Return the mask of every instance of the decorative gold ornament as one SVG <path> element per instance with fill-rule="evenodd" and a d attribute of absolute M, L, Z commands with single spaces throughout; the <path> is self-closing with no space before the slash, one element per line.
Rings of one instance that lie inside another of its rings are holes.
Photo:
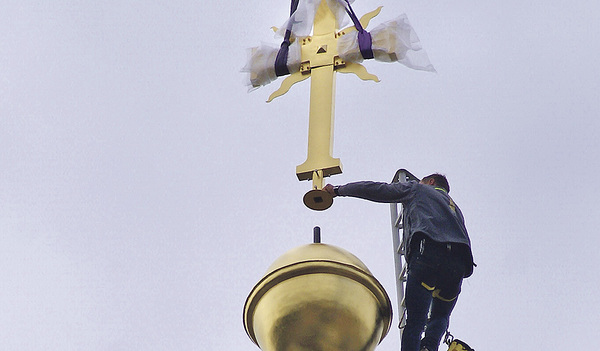
<path fill-rule="evenodd" d="M 293 249 L 276 260 L 248 296 L 244 309 L 244 324 L 249 337 L 264 351 L 369 351 L 374 349 L 389 331 L 392 315 L 391 303 L 385 290 L 360 260 L 346 250 L 330 245 L 315 243 Z"/>

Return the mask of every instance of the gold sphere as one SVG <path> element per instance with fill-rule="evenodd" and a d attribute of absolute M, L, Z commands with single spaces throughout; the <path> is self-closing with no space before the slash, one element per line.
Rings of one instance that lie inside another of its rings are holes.
<path fill-rule="evenodd" d="M 270 266 L 266 274 L 251 291 L 246 301 L 244 309 L 244 326 L 250 338 L 264 351 L 366 351 L 373 350 L 385 336 L 390 328 L 392 313 L 390 300 L 384 289 L 367 268 L 356 256 L 341 248 L 324 244 L 309 244 L 291 250 L 280 257 Z"/>

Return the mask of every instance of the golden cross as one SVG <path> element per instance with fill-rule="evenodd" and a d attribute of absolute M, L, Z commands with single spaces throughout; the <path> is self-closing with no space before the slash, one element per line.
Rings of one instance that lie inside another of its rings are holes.
<path fill-rule="evenodd" d="M 296 167 L 296 173 L 299 180 L 312 180 L 313 184 L 312 189 L 304 197 L 305 204 L 312 209 L 321 210 L 328 208 L 333 200 L 326 192 L 322 191 L 324 177 L 342 173 L 342 165 L 339 158 L 332 158 L 333 144 L 335 78 L 335 72 L 356 74 L 360 79 L 379 81 L 377 77 L 367 72 L 363 65 L 357 63 L 345 62 L 338 57 L 337 40 L 340 36 L 356 30 L 354 26 L 338 31 L 336 18 L 327 4 L 327 0 L 322 0 L 315 15 L 313 30 L 313 35 L 301 38 L 301 63 L 300 70 L 292 74 L 283 81 L 279 89 L 270 95 L 268 102 L 286 93 L 293 84 L 311 77 L 309 120 L 308 147 L 307 160 Z M 363 16 L 360 20 L 362 27 L 366 28 L 370 20 L 380 13 L 381 7 Z"/>

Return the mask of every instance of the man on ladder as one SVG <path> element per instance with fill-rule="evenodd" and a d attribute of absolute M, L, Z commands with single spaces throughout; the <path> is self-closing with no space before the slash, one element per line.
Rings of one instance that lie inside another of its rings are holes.
<path fill-rule="evenodd" d="M 356 197 L 376 202 L 391 203 L 401 203 L 406 210 L 404 237 L 404 244 L 408 266 L 408 275 L 406 284 L 405 301 L 407 314 L 406 325 L 402 334 L 401 347 L 402 351 L 437 351 L 443 334 L 447 330 L 450 316 L 461 290 L 462 280 L 472 275 L 474 266 L 470 241 L 461 211 L 449 195 L 450 188 L 446 177 L 436 173 L 423 178 L 420 182 L 415 181 L 392 183 L 366 181 L 350 183 L 340 186 L 326 185 L 323 189 L 335 197 L 339 196 Z"/>

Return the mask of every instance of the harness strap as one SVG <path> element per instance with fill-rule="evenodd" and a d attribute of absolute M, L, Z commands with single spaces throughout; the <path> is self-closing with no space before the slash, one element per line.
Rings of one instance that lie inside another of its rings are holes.
<path fill-rule="evenodd" d="M 427 290 L 432 292 L 432 295 L 433 297 L 445 302 L 450 302 L 455 300 L 458 296 L 455 297 L 450 299 L 443 298 L 440 294 L 441 290 L 440 289 L 436 289 L 436 287 L 432 287 L 425 283 L 426 282 L 421 282 L 421 285 Z"/>

